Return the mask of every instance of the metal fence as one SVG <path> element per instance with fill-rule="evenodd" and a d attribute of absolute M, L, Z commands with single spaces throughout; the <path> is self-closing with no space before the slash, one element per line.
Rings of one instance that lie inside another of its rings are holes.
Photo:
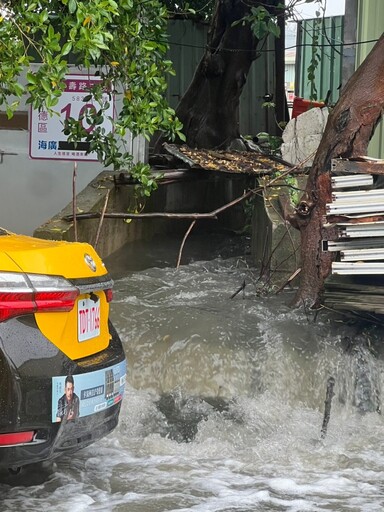
<path fill-rule="evenodd" d="M 344 19 L 343 15 L 334 17 L 305 20 L 298 23 L 297 39 L 296 66 L 296 72 L 295 95 L 308 99 L 324 100 L 328 96 L 329 102 L 334 103 L 338 100 L 340 88 L 342 81 L 342 50 Z M 308 79 L 308 70 L 310 67 L 314 58 L 318 63 L 314 73 L 314 80 Z M 318 97 L 313 97 L 315 92 Z"/>
<path fill-rule="evenodd" d="M 365 2 L 361 1 L 359 3 L 357 31 L 357 39 L 360 43 L 356 49 L 356 60 L 358 66 L 364 60 L 375 43 L 375 39 L 379 38 L 383 32 L 384 26 L 384 4 L 383 0 L 370 0 Z M 382 121 L 376 128 L 375 133 L 370 143 L 368 152 L 369 156 L 384 159 L 384 122 Z"/>

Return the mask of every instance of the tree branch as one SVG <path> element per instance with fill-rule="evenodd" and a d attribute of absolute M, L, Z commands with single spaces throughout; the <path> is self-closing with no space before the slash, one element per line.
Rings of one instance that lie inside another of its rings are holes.
<path fill-rule="evenodd" d="M 211 212 L 205 213 L 168 213 L 164 212 L 142 213 L 116 213 L 112 212 L 104 214 L 104 218 L 119 219 L 133 219 L 156 218 L 183 219 L 216 219 L 219 214 L 237 204 L 257 193 L 261 189 L 252 189 L 241 196 L 222 206 Z M 88 212 L 84 213 L 80 213 L 76 215 L 76 220 L 93 219 L 100 218 L 102 214 L 99 212 Z M 74 215 L 63 216 L 63 220 L 70 222 L 74 221 Z"/>
<path fill-rule="evenodd" d="M 196 220 L 193 220 L 187 231 L 184 236 L 180 247 L 177 263 L 176 268 L 177 269 L 179 268 L 182 255 L 183 248 L 186 240 L 193 228 L 196 222 Z"/>

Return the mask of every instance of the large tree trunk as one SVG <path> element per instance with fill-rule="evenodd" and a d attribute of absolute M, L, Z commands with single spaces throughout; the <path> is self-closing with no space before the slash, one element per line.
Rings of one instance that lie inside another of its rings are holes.
<path fill-rule="evenodd" d="M 329 117 L 324 134 L 314 160 L 305 191 L 293 220 L 301 231 L 302 251 L 301 255 L 302 261 L 301 282 L 295 301 L 297 305 L 304 303 L 308 306 L 314 306 L 318 303 L 324 284 L 325 278 L 330 274 L 332 259 L 331 253 L 322 252 L 321 246 L 322 236 L 322 220 L 326 212 L 326 203 L 331 201 L 330 174 L 331 159 L 339 157 L 347 158 L 366 155 L 367 147 L 376 126 L 382 116 L 384 105 L 384 33 L 365 60 L 352 76 L 343 90 L 339 100 Z"/>
<path fill-rule="evenodd" d="M 256 48 L 258 41 L 253 34 L 248 23 L 232 26 L 233 22 L 240 20 L 249 14 L 252 6 L 262 5 L 267 8 L 278 4 L 280 0 L 265 0 L 261 2 L 254 0 L 247 2 L 240 0 L 216 0 L 215 10 L 208 36 L 207 48 L 196 70 L 193 80 L 177 107 L 176 112 L 184 127 L 183 131 L 187 138 L 186 143 L 191 147 L 216 148 L 224 148 L 235 138 L 239 137 L 239 99 L 252 62 L 257 56 Z"/>

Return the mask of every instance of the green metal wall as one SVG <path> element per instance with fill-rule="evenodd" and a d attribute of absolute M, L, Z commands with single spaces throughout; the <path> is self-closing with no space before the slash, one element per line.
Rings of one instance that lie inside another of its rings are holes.
<path fill-rule="evenodd" d="M 298 24 L 298 42 L 296 66 L 296 95 L 306 98 L 311 98 L 311 87 L 308 82 L 307 71 L 312 55 L 312 44 L 314 31 L 320 27 L 319 43 L 324 46 L 319 48 L 321 63 L 316 73 L 315 83 L 318 90 L 318 98 L 325 99 L 328 89 L 332 91 L 331 102 L 335 103 L 338 99 L 342 73 L 342 58 L 340 54 L 340 43 L 343 39 L 343 16 L 324 19 L 324 23 L 320 20 L 304 20 Z M 384 30 L 384 0 L 358 0 L 358 8 L 356 38 L 357 42 L 356 49 L 356 68 L 362 63 L 374 45 L 374 40 L 379 38 Z M 370 144 L 368 152 L 370 156 L 384 159 L 384 125 L 382 121 L 377 128 Z M 331 43 L 336 45 L 334 47 L 330 46 Z"/>
<path fill-rule="evenodd" d="M 188 20 L 170 20 L 168 30 L 170 47 L 168 57 L 173 63 L 176 75 L 168 78 L 167 100 L 174 109 L 192 80 L 195 70 L 202 56 L 207 40 L 208 25 Z M 254 135 L 262 131 L 271 131 L 273 120 L 273 112 L 261 106 L 264 102 L 263 96 L 267 93 L 273 93 L 274 89 L 275 66 L 274 51 L 268 51 L 274 49 L 272 38 L 264 46 L 259 58 L 252 65 L 240 101 L 240 111 L 239 115 L 240 131 L 243 135 Z"/>
<path fill-rule="evenodd" d="M 314 83 L 317 90 L 317 100 L 323 100 L 326 98 L 328 91 L 332 91 L 329 98 L 330 103 L 335 103 L 338 99 L 342 76 L 342 60 L 341 51 L 342 47 L 340 45 L 343 40 L 343 16 L 337 16 L 335 17 L 323 18 L 304 20 L 298 23 L 297 42 L 298 46 L 296 56 L 296 75 L 295 94 L 306 99 L 313 99 L 313 88 L 311 84 L 308 80 L 308 68 L 311 64 L 313 43 L 314 37 L 318 36 L 318 46 L 316 52 L 320 58 L 318 66 L 315 72 L 315 78 Z"/>
<path fill-rule="evenodd" d="M 364 43 L 364 41 L 370 41 L 380 37 L 384 30 L 384 0 L 360 0 L 358 6 L 357 41 L 361 43 L 357 45 L 356 54 L 356 67 L 358 67 L 372 49 L 374 42 Z M 384 124 L 382 121 L 377 128 L 373 137 L 370 143 L 368 152 L 369 156 L 384 159 Z"/>

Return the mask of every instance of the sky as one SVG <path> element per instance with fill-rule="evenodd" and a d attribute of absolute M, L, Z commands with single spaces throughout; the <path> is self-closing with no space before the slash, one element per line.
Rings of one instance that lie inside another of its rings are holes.
<path fill-rule="evenodd" d="M 322 17 L 323 16 L 323 12 L 319 5 L 321 4 L 326 6 L 325 16 L 332 16 L 343 15 L 345 10 L 345 0 L 324 0 L 321 2 L 316 1 L 308 3 L 303 0 L 299 0 L 295 8 L 296 20 L 316 18 L 316 11 L 320 11 Z M 296 23 L 288 23 L 286 26 L 286 36 L 285 45 L 287 49 L 295 45 L 296 39 L 296 30 L 297 28 Z M 285 2 L 286 6 L 294 0 L 286 0 Z"/>
<path fill-rule="evenodd" d="M 315 1 L 315 2 L 308 3 L 303 0 L 296 7 L 296 11 L 300 19 L 301 18 L 316 18 L 316 11 L 320 11 L 322 16 L 324 14 L 320 8 L 319 10 L 319 2 Z M 326 5 L 326 9 L 325 16 L 343 15 L 345 8 L 345 0 L 323 0 L 322 3 Z"/>

